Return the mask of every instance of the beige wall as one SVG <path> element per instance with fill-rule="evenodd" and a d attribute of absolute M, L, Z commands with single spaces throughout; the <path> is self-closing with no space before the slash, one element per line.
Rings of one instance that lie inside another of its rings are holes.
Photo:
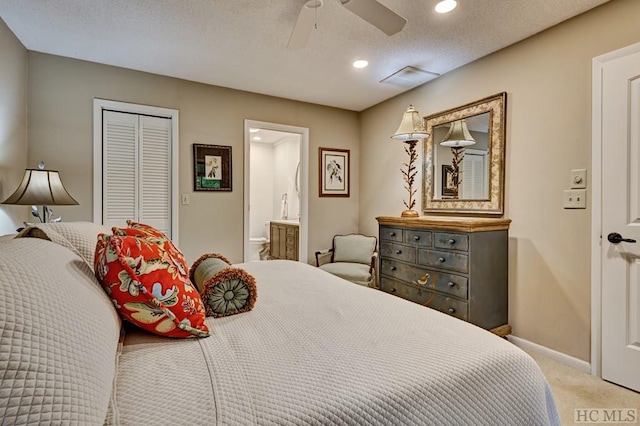
<path fill-rule="evenodd" d="M 203 253 L 220 252 L 234 262 L 242 261 L 243 239 L 243 119 L 249 119 L 310 128 L 309 163 L 309 253 L 330 246 L 332 234 L 358 231 L 359 169 L 358 157 L 359 135 L 358 115 L 354 112 L 234 90 L 124 69 L 33 52 L 29 52 L 29 164 L 35 164 L 42 159 L 51 168 L 58 169 L 68 190 L 80 205 L 54 208 L 67 220 L 92 220 L 92 164 L 93 124 L 92 107 L 93 97 L 175 109 L 179 110 L 179 193 L 190 193 L 190 205 L 179 207 L 179 243 L 190 262 Z M 233 192 L 228 193 L 193 192 L 192 143 L 232 145 Z M 322 146 L 350 149 L 352 154 L 351 197 L 347 199 L 319 199 L 318 194 L 318 148 Z"/>
<path fill-rule="evenodd" d="M 0 72 L 0 202 L 12 194 L 20 182 L 27 164 L 27 106 L 26 102 L 27 90 L 27 51 L 1 19 L 0 20 Z M 27 218 L 28 209 L 23 206 L 0 205 L 0 235 L 14 232 Z"/>
<path fill-rule="evenodd" d="M 396 130 L 403 112 L 410 103 L 424 116 L 504 91 L 508 92 L 507 109 L 506 216 L 513 220 L 510 233 L 509 290 L 510 321 L 515 335 L 584 360 L 590 359 L 590 201 L 587 210 L 566 210 L 562 208 L 563 190 L 569 188 L 570 169 L 591 168 L 591 66 L 593 57 L 640 41 L 640 27 L 636 19 L 640 14 L 640 0 L 616 0 L 526 40 L 452 72 L 409 92 L 364 111 L 361 115 L 360 230 L 366 233 L 377 232 L 377 215 L 398 215 L 403 209 L 402 200 L 405 195 L 399 169 L 406 156 L 400 143 L 388 138 Z"/>

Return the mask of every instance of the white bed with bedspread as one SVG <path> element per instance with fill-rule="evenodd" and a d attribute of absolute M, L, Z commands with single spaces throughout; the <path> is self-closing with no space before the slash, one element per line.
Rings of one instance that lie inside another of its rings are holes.
<path fill-rule="evenodd" d="M 222 425 L 560 425 L 551 391 L 539 368 L 529 356 L 505 340 L 475 326 L 374 289 L 354 285 L 311 266 L 291 261 L 252 262 L 239 265 L 255 277 L 259 295 L 251 312 L 205 320 L 211 332 L 210 338 L 170 339 L 129 327 L 118 343 L 120 322 L 112 305 L 93 276 L 91 268 L 81 258 L 92 244 L 86 244 L 75 253 L 54 243 L 40 239 L 0 240 L 0 369 L 0 416 L 5 424 Z M 86 225 L 81 231 L 91 237 L 92 228 Z M 59 309 L 65 302 L 79 309 Z"/>

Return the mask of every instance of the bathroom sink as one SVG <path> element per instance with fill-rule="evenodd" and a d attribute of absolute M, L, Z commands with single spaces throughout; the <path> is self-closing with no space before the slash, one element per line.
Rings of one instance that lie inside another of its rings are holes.
<path fill-rule="evenodd" d="M 278 223 L 293 225 L 299 225 L 299 220 L 297 219 L 272 219 L 271 222 Z"/>

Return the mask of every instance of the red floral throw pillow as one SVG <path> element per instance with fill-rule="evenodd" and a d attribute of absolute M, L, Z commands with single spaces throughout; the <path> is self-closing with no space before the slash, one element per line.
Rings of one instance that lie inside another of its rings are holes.
<path fill-rule="evenodd" d="M 188 272 L 188 265 L 183 254 L 163 232 L 149 225 L 135 222 L 127 219 L 128 228 L 123 228 L 113 227 L 112 229 L 113 235 L 126 236 L 131 236 L 152 238 L 164 246 L 165 249 L 175 258 L 179 260 L 183 268 Z"/>
<path fill-rule="evenodd" d="M 167 250 L 163 239 L 134 236 L 107 235 L 101 234 L 98 239 L 94 263 L 96 276 L 112 300 L 121 316 L 145 330 L 164 336 L 180 338 L 209 336 L 210 332 L 205 322 L 205 311 L 200 295 L 191 283 L 188 275 L 180 260 Z"/>

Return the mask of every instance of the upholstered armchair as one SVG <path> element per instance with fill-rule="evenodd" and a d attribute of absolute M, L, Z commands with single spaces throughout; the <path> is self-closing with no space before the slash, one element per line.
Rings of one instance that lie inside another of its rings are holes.
<path fill-rule="evenodd" d="M 375 268 L 377 257 L 377 238 L 360 234 L 350 234 L 348 235 L 336 235 L 333 239 L 332 248 L 315 252 L 316 262 L 316 266 L 325 271 L 357 284 L 375 288 Z M 329 262 L 325 262 L 330 253 L 331 257 Z"/>

